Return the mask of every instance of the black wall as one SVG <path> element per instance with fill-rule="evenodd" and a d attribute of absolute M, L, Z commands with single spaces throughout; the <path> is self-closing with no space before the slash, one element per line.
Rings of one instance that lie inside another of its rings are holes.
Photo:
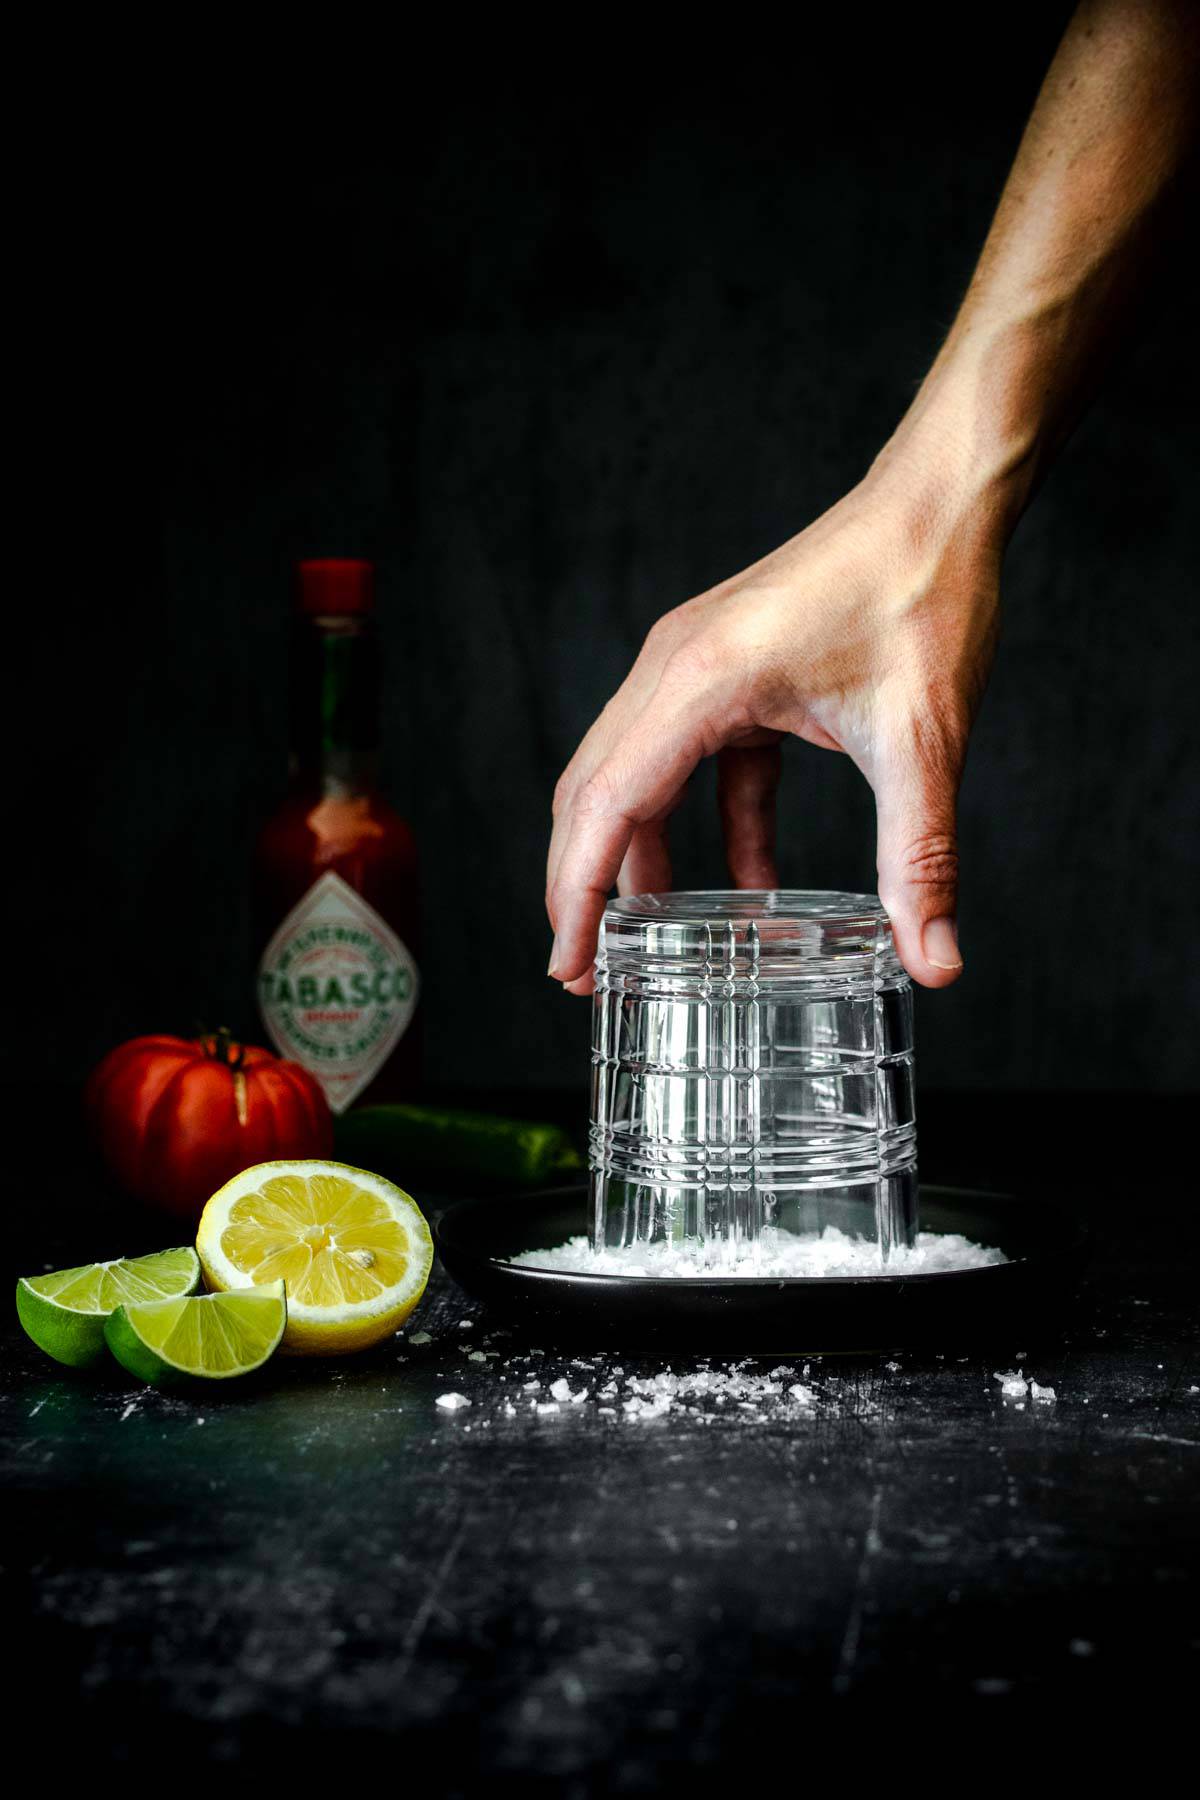
<path fill-rule="evenodd" d="M 588 1010 L 547 983 L 542 867 L 552 782 L 658 612 L 739 568 L 800 528 L 856 479 L 899 415 L 954 312 L 1066 8 L 1009 8 L 1006 29 L 948 73 L 920 10 L 882 36 L 827 25 L 799 59 L 718 46 L 703 70 L 573 59 L 554 81 L 483 66 L 430 74 L 368 130 L 253 132 L 202 106 L 153 139 L 113 112 L 74 144 L 30 225 L 37 372 L 53 430 L 56 537 L 47 544 L 44 667 L 34 684 L 53 720 L 34 821 L 38 925 L 68 950 L 33 1016 L 33 1054 L 70 1079 L 117 1036 L 222 1018 L 252 1024 L 247 865 L 255 825 L 279 795 L 285 763 L 288 564 L 299 554 L 368 554 L 380 563 L 386 657 L 386 759 L 391 796 L 415 821 L 424 854 L 428 1072 L 441 1083 L 584 1084 Z M 917 1050 L 928 1085 L 973 1087 L 1183 1087 L 1196 1080 L 1197 426 L 1188 400 L 1196 289 L 1175 249 L 1096 405 L 1015 541 L 1007 568 L 1005 637 L 973 746 L 962 806 L 964 981 L 920 1003 Z M 871 797 L 845 760 L 793 745 L 781 813 L 782 877 L 795 886 L 873 886 Z M 676 824 L 680 884 L 719 886 L 724 877 L 708 772 Z"/>

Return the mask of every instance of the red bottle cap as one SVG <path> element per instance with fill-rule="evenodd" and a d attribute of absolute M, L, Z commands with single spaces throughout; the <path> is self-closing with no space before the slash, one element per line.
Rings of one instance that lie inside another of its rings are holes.
<path fill-rule="evenodd" d="M 302 561 L 295 566 L 299 611 L 308 616 L 330 616 L 363 615 L 370 613 L 374 602 L 374 565 L 368 561 L 352 559 L 314 559 Z"/>

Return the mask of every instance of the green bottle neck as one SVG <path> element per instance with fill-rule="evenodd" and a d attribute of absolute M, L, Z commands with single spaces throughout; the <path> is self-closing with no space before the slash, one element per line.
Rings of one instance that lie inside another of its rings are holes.
<path fill-rule="evenodd" d="M 378 766 L 380 689 L 378 648 L 373 623 L 368 618 L 301 618 L 296 621 L 292 722 L 292 773 L 299 786 L 329 794 L 351 794 L 369 791 L 376 783 Z"/>

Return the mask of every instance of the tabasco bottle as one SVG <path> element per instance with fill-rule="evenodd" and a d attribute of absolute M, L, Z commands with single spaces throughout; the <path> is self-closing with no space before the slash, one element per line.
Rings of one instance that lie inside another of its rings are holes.
<path fill-rule="evenodd" d="M 378 792 L 379 661 L 373 623 L 374 571 L 370 562 L 314 559 L 297 565 L 290 788 L 287 797 L 260 834 L 256 858 L 256 910 L 262 951 L 258 974 L 259 1005 L 266 1030 L 281 1055 L 305 1065 L 320 1082 L 335 1114 L 362 1096 L 393 1099 L 411 1090 L 416 1078 L 415 1012 L 420 981 L 413 952 L 416 929 L 416 856 L 413 832 Z"/>

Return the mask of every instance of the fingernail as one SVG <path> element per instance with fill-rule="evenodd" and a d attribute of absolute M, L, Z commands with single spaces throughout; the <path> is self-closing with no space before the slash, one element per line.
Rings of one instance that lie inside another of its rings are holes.
<path fill-rule="evenodd" d="M 956 970 L 964 965 L 959 951 L 956 924 L 951 917 L 940 917 L 928 922 L 923 929 L 922 947 L 925 958 L 931 966 L 944 970 Z"/>
<path fill-rule="evenodd" d="M 547 971 L 548 977 L 555 977 L 559 950 L 559 941 L 556 935 L 552 945 Z"/>

